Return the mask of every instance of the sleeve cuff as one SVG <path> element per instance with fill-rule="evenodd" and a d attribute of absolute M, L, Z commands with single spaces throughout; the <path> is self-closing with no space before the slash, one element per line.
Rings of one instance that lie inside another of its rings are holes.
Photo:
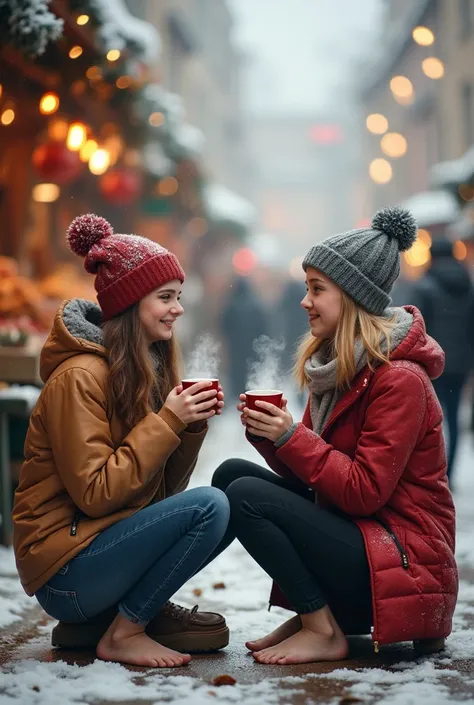
<path fill-rule="evenodd" d="M 163 406 L 160 410 L 157 415 L 164 420 L 174 433 L 178 435 L 187 428 L 187 424 L 184 422 L 166 406 Z"/>
<path fill-rule="evenodd" d="M 296 430 L 297 426 L 297 423 L 293 423 L 285 434 L 275 441 L 274 444 L 275 447 L 278 448 L 282 447 L 292 436 Z"/>

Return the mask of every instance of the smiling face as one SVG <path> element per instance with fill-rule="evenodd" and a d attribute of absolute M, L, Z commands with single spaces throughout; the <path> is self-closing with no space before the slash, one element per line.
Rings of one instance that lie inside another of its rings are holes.
<path fill-rule="evenodd" d="M 154 342 L 168 340 L 172 338 L 175 321 L 183 314 L 184 310 L 179 301 L 181 292 L 181 282 L 178 280 L 173 280 L 154 290 L 140 301 L 139 308 L 139 318 L 150 344 Z"/>
<path fill-rule="evenodd" d="M 301 304 L 308 314 L 311 334 L 317 338 L 326 340 L 333 339 L 336 333 L 341 313 L 342 299 L 342 294 L 341 290 L 334 282 L 321 272 L 309 266 L 306 272 L 306 281 L 307 293 Z"/>

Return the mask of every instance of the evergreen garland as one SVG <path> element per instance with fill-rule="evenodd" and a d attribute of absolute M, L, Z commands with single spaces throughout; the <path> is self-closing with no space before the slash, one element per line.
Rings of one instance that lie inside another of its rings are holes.
<path fill-rule="evenodd" d="M 55 41 L 61 36 L 64 22 L 48 10 L 50 0 L 0 0 L 0 43 L 11 44 L 28 56 L 35 57 L 44 53 L 49 42 Z"/>

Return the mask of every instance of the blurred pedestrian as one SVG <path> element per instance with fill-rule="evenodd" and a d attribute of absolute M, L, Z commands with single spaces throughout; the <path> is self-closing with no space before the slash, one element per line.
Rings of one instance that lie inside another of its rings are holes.
<path fill-rule="evenodd" d="M 427 335 L 421 314 L 415 307 L 389 308 L 391 288 L 400 271 L 400 251 L 408 250 L 416 239 L 417 227 L 411 213 L 398 207 L 377 212 L 371 226 L 332 237 L 314 246 L 303 261 L 308 290 L 302 304 L 309 318 L 310 333 L 302 344 L 297 365 L 298 381 L 309 390 L 310 398 L 302 423 L 295 423 L 284 400 L 282 408 L 260 401 L 261 412 L 248 409 L 244 394 L 238 407 L 250 441 L 274 472 L 239 458 L 226 461 L 214 473 L 213 485 L 227 492 L 232 516 L 219 552 L 236 537 L 275 582 L 270 601 L 298 613 L 266 637 L 246 643 L 258 662 L 268 664 L 286 664 L 343 659 L 349 652 L 345 634 L 371 633 L 376 653 L 380 644 L 411 640 L 419 654 L 440 651 L 451 630 L 458 586 L 454 553 L 455 511 L 447 481 L 441 407 L 430 382 L 443 371 L 444 355 L 438 343 Z"/>
<path fill-rule="evenodd" d="M 168 600 L 199 569 L 223 536 L 229 517 L 228 499 L 218 489 L 201 487 L 184 492 L 194 468 L 217 397 L 219 414 L 224 396 L 199 383 L 184 391 L 179 381 L 174 323 L 184 312 L 179 300 L 184 273 L 176 257 L 158 244 L 139 236 L 115 235 L 105 219 L 92 215 L 76 217 L 68 231 L 70 248 L 83 258 L 87 272 L 94 273 L 99 304 L 75 298 L 62 304 L 41 355 L 41 372 L 45 385 L 30 420 L 25 455 L 13 511 L 15 556 L 21 581 L 28 595 L 34 595 L 47 613 L 61 622 L 53 629 L 52 645 L 78 648 L 95 646 L 100 659 L 147 667 L 174 667 L 188 664 L 190 655 L 178 651 L 218 649 L 228 644 L 229 631 L 221 615 L 190 611 Z"/>
<path fill-rule="evenodd" d="M 466 267 L 459 261 L 454 258 L 452 245 L 448 240 L 434 240 L 431 249 L 431 262 L 429 268 L 423 277 L 415 283 L 410 296 L 410 302 L 417 306 L 423 315 L 427 331 L 442 347 L 446 356 L 445 368 L 441 377 L 434 381 L 434 386 L 444 411 L 448 432 L 448 477 L 452 483 L 459 433 L 459 415 L 463 391 L 474 364 L 474 289 Z"/>
<path fill-rule="evenodd" d="M 232 283 L 228 299 L 221 316 L 221 332 L 224 339 L 227 352 L 229 384 L 231 396 L 237 400 L 242 390 L 246 388 L 247 379 L 249 374 L 249 362 L 257 357 L 253 348 L 254 341 L 262 335 L 267 334 L 267 326 L 263 307 L 251 285 L 246 277 L 237 276 Z"/>

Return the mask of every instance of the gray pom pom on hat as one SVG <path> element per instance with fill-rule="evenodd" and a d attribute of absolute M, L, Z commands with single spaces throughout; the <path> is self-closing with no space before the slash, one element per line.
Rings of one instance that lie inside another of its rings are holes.
<path fill-rule="evenodd" d="M 309 266 L 322 272 L 340 286 L 345 292 L 370 313 L 382 315 L 391 302 L 389 294 L 400 271 L 400 252 L 408 250 L 416 240 L 417 232 L 417 222 L 409 210 L 399 207 L 388 207 L 378 211 L 374 216 L 370 227 L 360 228 L 329 237 L 314 246 L 304 258 L 303 268 L 306 272 Z"/>

